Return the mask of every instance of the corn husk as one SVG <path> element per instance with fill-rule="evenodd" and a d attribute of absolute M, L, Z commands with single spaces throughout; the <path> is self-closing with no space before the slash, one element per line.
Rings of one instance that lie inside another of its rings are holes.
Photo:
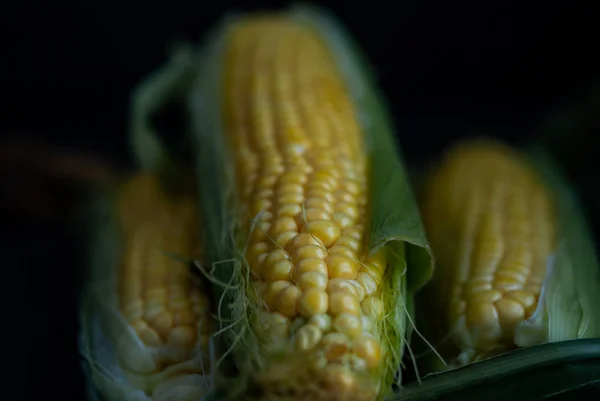
<path fill-rule="evenodd" d="M 173 105 L 178 106 L 184 101 L 190 85 L 195 77 L 195 65 L 197 61 L 197 55 L 194 47 L 189 43 L 179 43 L 172 48 L 166 62 L 141 80 L 133 89 L 130 96 L 129 143 L 136 165 L 139 170 L 153 173 L 160 177 L 164 184 L 170 190 L 176 190 L 178 186 L 187 184 L 181 182 L 180 177 L 187 177 L 189 158 L 189 147 L 187 131 L 180 132 L 173 127 L 181 125 L 182 121 L 175 119 L 169 120 L 166 130 L 162 130 L 155 123 L 156 118 L 166 109 Z M 180 111 L 184 111 L 185 107 L 179 107 Z"/>
<path fill-rule="evenodd" d="M 571 189 L 565 176 L 550 156 L 540 148 L 535 147 L 525 153 L 532 165 L 544 179 L 557 201 L 559 235 L 557 247 L 552 263 L 542 289 L 544 295 L 533 317 L 524 323 L 516 334 L 517 345 L 528 346 L 549 342 L 556 342 L 584 338 L 600 338 L 600 311 L 596 305 L 600 305 L 600 267 L 595 249 L 594 241 L 586 220 L 585 213 L 575 194 Z"/>
<path fill-rule="evenodd" d="M 600 339 L 580 339 L 546 344 L 520 349 L 457 369 L 426 376 L 420 383 L 415 382 L 406 386 L 390 400 L 401 401 L 424 401 L 428 400 L 449 401 L 469 401 L 474 400 L 503 401 L 512 399 L 525 400 L 579 400 L 595 398 L 600 381 Z"/>
<path fill-rule="evenodd" d="M 411 333 L 410 315 L 413 293 L 427 281 L 432 272 L 432 256 L 425 237 L 416 205 L 393 134 L 387 111 L 364 62 L 348 34 L 334 18 L 321 9 L 298 5 L 282 13 L 316 31 L 330 48 L 349 88 L 365 137 L 364 145 L 368 151 L 370 167 L 370 195 L 373 213 L 369 230 L 370 250 L 373 254 L 384 246 L 397 256 L 389 270 L 386 312 L 387 347 L 390 351 L 382 378 L 382 393 L 389 392 L 400 364 L 404 346 Z M 223 132 L 221 105 L 221 88 L 225 43 L 229 29 L 245 15 L 231 15 L 219 24 L 205 42 L 197 75 L 197 81 L 190 94 L 189 112 L 192 118 L 192 129 L 197 151 L 197 177 L 203 183 L 199 190 L 207 249 L 207 273 L 213 277 L 213 292 L 218 303 L 218 317 L 220 325 L 217 347 L 222 358 L 222 370 L 235 366 L 239 377 L 234 385 L 228 384 L 227 398 L 238 399 L 249 387 L 254 372 L 260 371 L 263 365 L 261 348 L 254 332 L 247 292 L 249 283 L 243 268 L 243 251 L 248 233 L 240 229 L 237 215 L 238 205 L 232 159 Z"/>
<path fill-rule="evenodd" d="M 124 236 L 126 232 L 164 212 L 166 207 L 176 206 L 179 200 L 191 204 L 189 199 L 174 197 L 165 192 L 158 178 L 146 174 L 146 178 L 136 179 L 133 183 L 128 179 L 116 183 L 94 202 L 90 208 L 87 229 L 90 233 L 89 240 L 88 264 L 83 277 L 84 281 L 81 295 L 79 349 L 85 374 L 89 400 L 120 401 L 196 400 L 208 392 L 211 385 L 211 378 L 207 363 L 207 356 L 197 343 L 193 356 L 188 360 L 150 374 L 135 374 L 123 367 L 122 358 L 133 358 L 141 364 L 153 364 L 150 352 L 125 319 L 118 308 L 117 271 L 120 267 Z M 196 255 L 172 255 L 183 260 L 192 260 Z"/>

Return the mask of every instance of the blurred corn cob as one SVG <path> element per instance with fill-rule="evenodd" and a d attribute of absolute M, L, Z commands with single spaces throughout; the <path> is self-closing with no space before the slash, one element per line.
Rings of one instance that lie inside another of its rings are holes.
<path fill-rule="evenodd" d="M 196 117 L 200 175 L 211 174 L 214 186 L 202 186 L 202 203 L 210 240 L 215 274 L 230 287 L 221 294 L 233 307 L 219 311 L 230 319 L 222 324 L 243 376 L 249 374 L 262 399 L 372 400 L 388 392 L 400 363 L 406 331 L 407 298 L 405 241 L 415 243 L 427 257 L 421 260 L 424 276 L 429 269 L 426 245 L 412 197 L 379 104 L 359 71 L 339 28 L 318 14 L 295 11 L 241 17 L 217 32 L 208 46 L 207 65 L 201 70 L 199 88 L 193 95 L 192 112 Z M 375 150 L 381 152 L 377 166 L 368 164 Z M 390 198 L 403 199 L 400 213 Z M 370 178 L 383 167 L 385 174 Z M 362 115 L 371 119 L 368 125 L 361 121 Z"/>
<path fill-rule="evenodd" d="M 207 357 L 210 328 L 210 304 L 207 289 L 199 277 L 192 274 L 188 265 L 176 258 L 193 259 L 200 258 L 196 199 L 192 196 L 168 196 L 154 176 L 140 172 L 124 182 L 117 190 L 108 224 L 112 225 L 95 244 L 94 267 L 87 283 L 82 312 L 81 352 L 88 363 L 87 368 L 95 388 L 106 401 L 119 400 L 167 400 L 196 401 L 208 391 L 209 362 Z"/>
<path fill-rule="evenodd" d="M 577 266 L 560 256 L 569 252 L 564 248 L 569 235 L 560 217 L 561 203 L 557 193 L 550 188 L 543 175 L 521 154 L 500 143 L 482 140 L 459 144 L 451 149 L 434 171 L 425 188 L 422 205 L 423 220 L 436 257 L 436 272 L 426 294 L 425 308 L 419 311 L 428 316 L 439 314 L 442 318 L 427 322 L 444 357 L 454 359 L 452 363 L 461 365 L 512 350 L 516 347 L 598 335 L 594 324 L 589 324 L 592 316 L 582 314 L 590 299 L 573 299 L 573 283 L 584 270 L 593 284 L 597 278 L 597 266 L 592 258 Z M 581 317 L 575 326 L 560 313 L 566 306 Z M 562 281 L 562 293 L 557 286 L 557 281 Z M 570 276 L 568 280 L 557 279 L 565 275 Z M 563 306 L 549 306 L 550 301 Z"/>

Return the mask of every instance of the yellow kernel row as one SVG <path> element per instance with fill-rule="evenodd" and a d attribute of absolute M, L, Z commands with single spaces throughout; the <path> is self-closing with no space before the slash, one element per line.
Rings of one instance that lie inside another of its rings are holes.
<path fill-rule="evenodd" d="M 299 313 L 304 315 L 311 314 L 310 310 L 295 304 L 297 303 L 316 306 L 312 313 L 333 307 L 331 297 L 340 297 L 335 294 L 346 294 L 360 304 L 369 298 L 373 298 L 377 290 L 374 276 L 364 272 L 357 280 L 341 278 L 329 278 L 326 273 L 321 270 L 302 270 L 321 265 L 311 263 L 315 261 L 324 262 L 318 259 L 305 259 L 300 262 L 296 268 L 299 269 L 298 279 L 294 283 L 287 278 L 275 277 L 279 279 L 266 283 L 261 293 L 263 299 L 269 311 L 284 307 L 278 303 L 283 300 L 286 305 L 290 305 L 285 314 L 292 317 Z M 287 259 L 275 265 L 276 269 L 280 265 L 285 274 L 289 274 L 292 265 Z M 274 271 L 265 277 L 274 277 L 278 270 Z M 316 298 L 320 300 L 317 304 Z M 292 299 L 295 303 L 292 306 Z M 330 297 L 325 298 L 326 294 Z"/>

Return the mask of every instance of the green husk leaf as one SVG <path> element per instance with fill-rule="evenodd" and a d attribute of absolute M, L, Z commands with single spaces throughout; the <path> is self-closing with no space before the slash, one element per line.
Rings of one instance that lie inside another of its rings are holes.
<path fill-rule="evenodd" d="M 178 161 L 162 140 L 152 122 L 153 117 L 170 102 L 178 98 L 185 98 L 190 85 L 194 78 L 196 57 L 195 49 L 188 44 L 181 44 L 175 47 L 166 63 L 143 79 L 133 90 L 131 96 L 131 109 L 129 142 L 138 168 L 160 175 L 167 182 L 178 177 Z M 171 132 L 167 134 L 175 134 Z"/>
<path fill-rule="evenodd" d="M 104 193 L 90 204 L 85 215 L 88 234 L 86 267 L 84 271 L 79 313 L 80 327 L 78 346 L 86 379 L 88 399 L 96 401 L 165 401 L 174 395 L 189 397 L 191 386 L 195 392 L 199 388 L 211 388 L 211 375 L 186 374 L 192 367 L 203 366 L 200 358 L 166 369 L 161 373 L 145 376 L 140 376 L 125 372 L 120 363 L 117 350 L 124 350 L 143 359 L 145 355 L 146 364 L 151 362 L 149 351 L 129 325 L 118 309 L 117 288 L 117 272 L 119 268 L 123 241 L 119 226 L 114 203 L 119 184 L 113 182 L 114 186 L 104 189 Z M 158 383 L 151 398 L 142 390 L 152 383 Z"/>
<path fill-rule="evenodd" d="M 540 306 L 531 320 L 522 325 L 522 332 L 518 333 L 522 338 L 523 345 L 530 345 L 531 340 L 539 342 L 553 342 L 583 338 L 593 338 L 600 337 L 600 274 L 600 269 L 591 232 L 587 224 L 583 209 L 561 170 L 547 153 L 539 147 L 533 147 L 526 153 L 534 167 L 543 178 L 556 199 L 558 224 L 558 244 L 552 263 L 549 267 L 549 274 L 545 281 Z"/>
<path fill-rule="evenodd" d="M 437 400 L 442 401 L 461 400 L 478 400 L 501 401 L 509 399 L 540 400 L 582 389 L 588 385 L 590 394 L 594 393 L 593 387 L 600 385 L 600 339 L 582 339 L 541 345 L 519 349 L 490 359 L 450 371 L 426 376 L 421 384 L 413 384 L 406 386 L 391 399 L 398 401 L 414 401 Z"/>
<path fill-rule="evenodd" d="M 230 374 L 235 367 L 228 355 L 230 344 L 236 341 L 234 333 L 239 331 L 240 321 L 234 321 L 233 307 L 239 300 L 239 295 L 229 289 L 239 271 L 241 258 L 236 249 L 235 242 L 232 232 L 235 226 L 235 197 L 234 188 L 227 184 L 232 176 L 231 158 L 226 154 L 222 140 L 222 123 L 219 117 L 222 98 L 219 85 L 221 69 L 221 57 L 224 45 L 222 37 L 226 30 L 226 23 L 222 23 L 208 37 L 200 53 L 197 79 L 191 89 L 189 104 L 191 120 L 191 128 L 197 155 L 196 162 L 196 173 L 198 181 L 199 209 L 202 216 L 206 258 L 208 271 L 215 279 L 211 284 L 213 297 L 216 302 L 217 328 L 215 343 L 217 354 L 226 356 L 219 363 L 218 369 L 225 375 Z M 234 327 L 229 326 L 233 321 Z"/>
<path fill-rule="evenodd" d="M 385 246 L 394 258 L 387 281 L 389 287 L 388 316 L 385 322 L 389 345 L 394 357 L 384 381 L 384 389 L 391 387 L 396 369 L 400 366 L 403 346 L 409 332 L 405 322 L 412 305 L 411 295 L 426 282 L 432 274 L 433 258 L 422 227 L 417 207 L 405 172 L 400 153 L 392 137 L 393 132 L 382 97 L 375 88 L 375 84 L 350 36 L 333 17 L 320 8 L 304 6 L 293 6 L 287 15 L 309 26 L 320 34 L 333 52 L 360 116 L 360 123 L 365 135 L 365 145 L 369 153 L 372 205 L 373 211 L 370 231 L 370 249 L 372 253 Z M 192 128 L 197 150 L 197 175 L 200 182 L 200 205 L 203 216 L 208 255 L 216 281 L 213 290 L 219 302 L 218 314 L 222 330 L 219 336 L 219 350 L 226 354 L 233 349 L 235 364 L 242 372 L 252 365 L 252 360 L 259 360 L 257 340 L 249 329 L 251 316 L 245 305 L 245 278 L 242 273 L 245 234 L 238 233 L 237 216 L 238 209 L 233 163 L 235 159 L 228 151 L 223 134 L 221 106 L 222 102 L 221 87 L 226 37 L 229 27 L 236 23 L 236 17 L 232 15 L 216 28 L 204 47 L 197 80 L 190 97 L 190 112 L 193 121 Z M 231 367 L 231 361 L 225 365 Z"/>

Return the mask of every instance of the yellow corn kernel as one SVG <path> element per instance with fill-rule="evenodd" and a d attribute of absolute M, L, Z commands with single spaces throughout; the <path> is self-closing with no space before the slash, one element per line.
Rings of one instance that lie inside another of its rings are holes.
<path fill-rule="evenodd" d="M 311 349 L 318 345 L 321 340 L 323 334 L 320 328 L 310 324 L 302 326 L 295 334 L 296 348 L 300 351 L 306 351 Z"/>
<path fill-rule="evenodd" d="M 272 346 L 263 352 L 258 382 L 270 383 L 296 363 L 301 367 L 286 379 L 294 389 L 310 376 L 325 390 L 337 382 L 339 392 L 348 387 L 367 389 L 365 399 L 372 399 L 378 394 L 386 349 L 372 339 L 383 337 L 373 319 L 383 319 L 383 313 L 364 315 L 383 303 L 382 284 L 387 265 L 385 252 L 367 256 L 365 227 L 370 223 L 367 211 L 367 157 L 357 116 L 342 78 L 327 48 L 309 27 L 282 16 L 261 16 L 246 19 L 233 26 L 226 40 L 227 65 L 225 69 L 224 130 L 236 161 L 237 184 L 244 210 L 240 225 L 248 230 L 256 220 L 265 225 L 264 235 L 253 232 L 248 238 L 245 264 L 265 285 L 261 304 L 248 306 L 262 314 L 276 314 L 289 320 L 290 331 L 269 329 L 269 333 L 264 332 L 262 323 L 253 326 L 257 338 L 266 339 L 274 332 L 281 334 L 277 344 L 285 342 L 290 346 L 271 355 Z M 339 380 L 328 381 L 329 363 L 342 363 Z M 368 329 L 380 337 L 366 337 Z M 280 352 L 290 352 L 282 360 Z M 357 340 L 355 356 L 352 345 Z M 277 380 L 278 389 L 285 384 Z"/>
<path fill-rule="evenodd" d="M 331 325 L 332 320 L 330 315 L 326 314 L 327 313 L 324 313 L 320 314 L 313 314 L 310 318 L 308 322 L 309 323 L 320 328 L 321 330 L 325 332 L 329 332 Z"/>
<path fill-rule="evenodd" d="M 362 327 L 362 322 L 361 317 L 347 313 L 342 313 L 335 318 L 333 322 L 333 327 L 339 332 L 345 334 L 349 337 L 354 337 L 361 333 Z"/>
<path fill-rule="evenodd" d="M 427 187 L 422 207 L 424 221 L 433 250 L 436 254 L 437 267 L 431 290 L 445 306 L 446 314 L 445 327 L 438 327 L 440 337 L 451 331 L 457 348 L 462 352 L 461 361 L 466 362 L 514 348 L 515 327 L 533 314 L 537 305 L 549 258 L 555 246 L 555 213 L 550 195 L 541 180 L 521 157 L 510 149 L 499 144 L 488 142 L 476 142 L 457 146 L 449 152 L 431 179 Z"/>
<path fill-rule="evenodd" d="M 208 367 L 207 355 L 209 338 L 211 331 L 209 294 L 205 285 L 200 278 L 192 274 L 189 266 L 166 253 L 189 259 L 199 259 L 197 248 L 199 243 L 198 220 L 195 209 L 195 199 L 188 197 L 173 199 L 166 198 L 156 177 L 139 174 L 126 183 L 117 200 L 117 213 L 123 240 L 122 256 L 117 276 L 119 309 L 129 326 L 149 351 L 138 356 L 133 350 L 134 346 L 126 342 L 128 336 L 123 336 L 118 347 L 118 357 L 123 369 L 134 383 L 143 383 L 140 388 L 150 396 L 159 387 L 161 392 L 168 391 L 166 380 L 174 380 L 179 375 L 209 373 L 202 370 Z M 195 389 L 188 400 L 203 396 L 199 389 Z M 140 192 L 133 192 L 130 188 L 135 188 Z M 167 368 L 171 373 L 163 373 Z"/>
<path fill-rule="evenodd" d="M 297 285 L 299 286 L 301 290 L 305 291 L 312 288 L 326 289 L 328 284 L 328 277 L 324 274 L 317 272 L 306 272 L 298 277 L 297 281 Z"/>

